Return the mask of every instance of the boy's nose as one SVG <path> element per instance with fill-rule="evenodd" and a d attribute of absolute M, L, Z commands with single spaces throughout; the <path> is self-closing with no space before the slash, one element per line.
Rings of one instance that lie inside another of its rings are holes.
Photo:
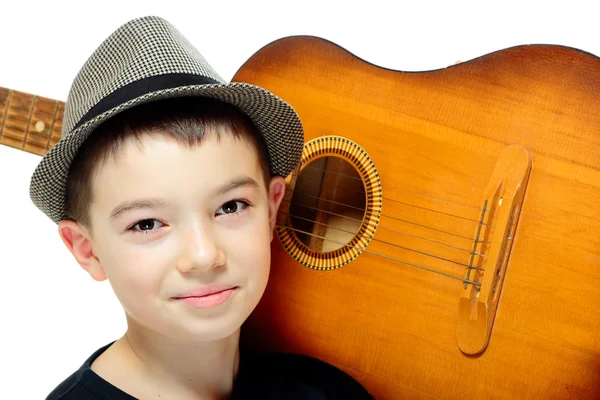
<path fill-rule="evenodd" d="M 186 273 L 194 269 L 207 271 L 214 268 L 225 264 L 226 260 L 225 253 L 219 245 L 216 236 L 213 232 L 197 224 L 185 234 L 182 242 L 181 253 L 177 263 L 177 269 L 182 273 Z"/>

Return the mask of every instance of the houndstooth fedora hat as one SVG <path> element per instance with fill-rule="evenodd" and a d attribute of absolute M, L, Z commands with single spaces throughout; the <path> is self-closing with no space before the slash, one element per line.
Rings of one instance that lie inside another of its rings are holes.
<path fill-rule="evenodd" d="M 65 191 L 70 165 L 81 145 L 98 126 L 120 112 L 141 104 L 163 99 L 190 96 L 199 96 L 211 98 L 231 104 L 247 115 L 264 137 L 270 160 L 271 173 L 286 177 L 298 164 L 304 144 L 302 123 L 291 106 L 265 89 L 245 83 L 227 83 L 219 76 L 187 39 L 168 22 L 158 17 L 151 16 L 133 20 L 120 27 L 100 45 L 83 66 L 74 80 L 67 99 L 63 120 L 62 136 L 59 142 L 47 152 L 33 173 L 30 184 L 30 197 L 37 207 L 56 223 L 65 218 Z"/>

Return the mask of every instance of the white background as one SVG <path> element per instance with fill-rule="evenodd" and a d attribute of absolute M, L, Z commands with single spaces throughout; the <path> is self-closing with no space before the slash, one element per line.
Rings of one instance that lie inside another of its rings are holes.
<path fill-rule="evenodd" d="M 496 50 L 520 44 L 543 43 L 568 45 L 600 55 L 598 14 L 592 1 L 472 1 L 363 1 L 359 2 L 313 1 L 288 2 L 284 1 L 127 1 L 99 0 L 91 2 L 0 0 L 0 86 L 65 101 L 73 77 L 90 54 L 116 28 L 130 19 L 146 15 L 159 15 L 173 23 L 203 54 L 221 76 L 228 80 L 251 54 L 271 41 L 287 35 L 309 34 L 323 37 L 339 44 L 367 61 L 390 68 L 409 71 L 443 68 L 457 60 L 468 60 Z M 29 178 L 39 160 L 37 156 L 0 146 L 0 372 L 0 399 L 40 399 L 77 368 L 96 349 L 119 337 L 125 330 L 123 314 L 107 283 L 95 282 L 74 262 L 57 235 L 56 226 L 30 203 L 28 192 Z"/>

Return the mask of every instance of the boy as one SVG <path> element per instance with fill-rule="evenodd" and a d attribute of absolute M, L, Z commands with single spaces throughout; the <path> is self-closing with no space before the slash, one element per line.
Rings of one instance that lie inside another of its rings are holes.
<path fill-rule="evenodd" d="M 277 211 L 285 190 L 284 179 L 298 163 L 304 141 L 301 123 L 291 107 L 264 89 L 241 83 L 226 84 L 182 35 L 161 18 L 147 17 L 126 23 L 101 44 L 76 76 L 67 101 L 62 140 L 44 156 L 32 178 L 30 191 L 33 202 L 58 225 L 60 236 L 79 264 L 97 281 L 108 279 L 125 311 L 128 327 L 124 336 L 94 353 L 86 362 L 51 393 L 47 399 L 294 399 L 371 398 L 366 391 L 348 375 L 318 360 L 292 355 L 254 355 L 239 351 L 240 327 L 261 298 L 269 276 L 270 248 Z"/>

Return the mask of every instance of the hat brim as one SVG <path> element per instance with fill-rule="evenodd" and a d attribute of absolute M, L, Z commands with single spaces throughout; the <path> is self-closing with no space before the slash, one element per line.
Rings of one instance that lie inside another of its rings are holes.
<path fill-rule="evenodd" d="M 154 101 L 179 97 L 198 96 L 216 99 L 234 106 L 249 117 L 264 138 L 270 158 L 271 170 L 273 174 L 286 177 L 297 166 L 302 153 L 304 142 L 302 124 L 293 108 L 287 103 L 263 88 L 244 83 L 235 82 L 227 84 L 210 84 L 192 85 L 159 90 L 141 95 L 106 111 L 90 120 L 63 136 L 56 145 L 47 152 L 33 173 L 30 186 L 30 197 L 35 205 L 56 223 L 65 218 L 66 186 L 70 165 L 82 144 L 97 127 L 107 120 L 119 113 L 136 106 Z"/>

